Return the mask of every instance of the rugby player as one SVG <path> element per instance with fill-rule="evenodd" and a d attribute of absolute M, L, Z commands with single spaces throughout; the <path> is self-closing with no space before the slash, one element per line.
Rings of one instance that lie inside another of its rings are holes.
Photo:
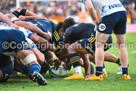
<path fill-rule="evenodd" d="M 25 9 L 22 9 L 20 12 L 23 11 L 25 12 L 23 14 L 21 13 L 22 14 L 19 13 L 18 16 L 19 17 L 26 17 L 20 20 L 24 20 L 24 21 L 15 21 L 15 25 L 16 24 L 23 27 L 27 28 L 34 32 L 35 32 L 40 35 L 44 34 L 42 33 L 44 32 L 48 38 L 43 37 L 46 39 L 51 43 L 54 43 L 57 48 L 58 43 L 61 41 L 62 41 L 62 37 L 56 32 L 55 27 L 56 29 L 56 24 L 53 22 L 49 20 L 45 19 L 41 17 L 39 17 L 35 14 L 34 16 L 33 12 L 30 11 Z M 49 51 L 48 51 L 44 53 L 46 58 L 47 58 L 48 63 L 49 62 L 53 62 L 55 59 L 55 63 L 57 59 L 58 60 L 57 58 L 53 56 L 53 54 Z M 39 29 L 33 30 L 31 30 L 33 29 L 29 27 L 33 26 L 32 27 L 36 25 Z M 19 11 L 15 11 L 13 12 L 17 12 Z M 23 16 L 20 15 L 25 15 Z M 23 19 L 27 19 L 25 20 Z M 46 55 L 47 54 L 49 55 Z"/>
<path fill-rule="evenodd" d="M 46 85 L 47 83 L 46 79 L 39 73 L 40 71 L 40 67 L 38 63 L 35 55 L 31 50 L 32 46 L 28 44 L 28 41 L 27 41 L 25 36 L 24 33 L 15 29 L 5 29 L 5 25 L 7 26 L 7 24 L 9 25 L 13 27 L 18 28 L 18 27 L 11 22 L 8 17 L 7 18 L 4 14 L 0 13 L 0 34 L 1 34 L 0 38 L 1 42 L 0 43 L 1 43 L 0 50 L 0 54 L 8 55 L 9 57 L 9 52 L 14 52 L 16 56 L 17 54 L 22 60 L 23 58 L 24 62 L 27 66 L 29 70 L 29 75 L 30 73 L 29 77 L 30 79 L 36 82 L 40 85 Z M 9 70 L 9 67 L 7 67 L 7 70 L 0 70 L 1 76 L 0 76 L 2 79 L 5 78 L 6 74 L 10 74 L 8 70 Z M 6 42 L 7 43 L 6 46 L 4 46 L 2 45 Z M 21 47 L 17 47 L 17 45 L 21 45 Z M 10 45 L 10 44 L 14 42 L 14 44 Z M 4 61 L 6 60 L 2 60 L 0 61 Z M 8 23 L 6 24 L 4 23 Z M 10 70 L 12 70 L 11 68 Z M 14 35 L 16 36 L 13 36 Z M 9 47 L 6 47 L 7 46 Z"/>
<path fill-rule="evenodd" d="M 83 79 L 83 76 L 81 71 L 80 62 L 80 58 L 78 54 L 83 54 L 81 55 L 88 54 L 92 54 L 88 57 L 90 57 L 90 59 L 94 59 L 91 61 L 94 61 L 95 45 L 95 33 L 94 28 L 95 26 L 93 24 L 89 23 L 82 23 L 76 24 L 74 20 L 71 18 L 69 18 L 65 20 L 63 25 L 62 26 L 62 27 L 58 32 L 62 34 L 64 43 L 66 46 L 66 44 L 70 44 L 70 45 L 67 50 L 68 54 L 69 54 L 68 57 L 70 61 L 74 67 L 76 74 L 74 73 L 75 74 L 69 77 L 64 79 Z M 115 56 L 112 54 L 106 53 L 105 55 L 105 59 L 106 61 L 115 62 L 118 64 L 120 64 L 120 59 Z M 112 37 L 110 36 L 105 46 L 105 51 L 109 49 L 111 47 L 112 41 Z M 66 56 L 67 58 L 67 53 L 63 53 L 67 51 L 65 49 L 60 55 L 62 56 L 60 57 L 64 57 Z M 103 76 L 107 77 L 107 73 L 105 72 L 103 72 Z"/>
<path fill-rule="evenodd" d="M 123 76 L 122 77 L 123 80 L 129 80 L 131 79 L 129 75 L 128 74 L 128 55 L 127 51 L 125 47 L 125 42 L 126 24 L 127 19 L 126 12 L 126 11 L 122 4 L 119 0 L 82 0 L 83 4 L 84 3 L 87 10 L 92 18 L 92 19 L 95 23 L 97 19 L 96 11 L 100 12 L 101 16 L 101 19 L 98 25 L 96 35 L 96 49 L 95 56 L 96 70 L 96 74 L 91 77 L 85 80 L 103 80 L 102 73 L 102 68 L 104 60 L 104 45 L 108 39 L 110 35 L 111 33 L 112 35 L 112 29 L 116 36 L 116 43 L 117 41 L 120 56 L 122 69 L 123 72 L 122 73 Z"/>

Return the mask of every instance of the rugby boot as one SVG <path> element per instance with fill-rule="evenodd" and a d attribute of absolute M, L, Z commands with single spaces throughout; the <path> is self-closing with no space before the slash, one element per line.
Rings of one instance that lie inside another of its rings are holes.
<path fill-rule="evenodd" d="M 68 77 L 64 78 L 64 80 L 73 79 L 84 79 L 84 76 L 82 75 L 78 75 L 78 74 L 74 72 L 73 75 Z"/>

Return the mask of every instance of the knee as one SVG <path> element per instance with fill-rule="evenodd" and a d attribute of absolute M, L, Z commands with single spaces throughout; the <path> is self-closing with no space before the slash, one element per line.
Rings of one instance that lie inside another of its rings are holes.
<path fill-rule="evenodd" d="M 43 64 L 45 60 L 45 58 L 44 54 L 41 53 L 41 54 L 37 56 L 37 58 L 40 64 Z"/>
<path fill-rule="evenodd" d="M 104 44 L 107 42 L 100 41 L 96 41 L 95 44 L 96 48 L 104 47 Z"/>
<path fill-rule="evenodd" d="M 34 53 L 30 54 L 29 54 L 23 59 L 24 63 L 28 66 L 28 69 L 30 65 L 34 63 L 38 63 L 37 60 L 37 59 Z"/>
<path fill-rule="evenodd" d="M 120 50 L 120 48 L 124 48 L 125 46 L 125 42 L 117 41 L 117 46 Z"/>

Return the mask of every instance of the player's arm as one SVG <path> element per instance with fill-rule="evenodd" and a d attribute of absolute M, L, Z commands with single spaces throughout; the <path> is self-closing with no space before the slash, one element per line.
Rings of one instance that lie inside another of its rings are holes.
<path fill-rule="evenodd" d="M 27 9 L 21 8 L 17 8 L 16 11 L 12 12 L 14 13 L 18 13 L 19 14 L 18 18 L 20 15 L 27 16 L 38 16 L 38 15 L 31 11 Z"/>
<path fill-rule="evenodd" d="M 28 29 L 35 33 L 39 34 L 39 35 L 44 36 L 42 37 L 49 41 L 50 39 L 50 38 L 49 34 L 44 32 L 35 25 L 29 22 L 21 21 L 15 21 L 14 23 L 17 25 Z"/>
<path fill-rule="evenodd" d="M 37 48 L 33 48 L 32 50 L 36 56 L 38 60 L 39 64 L 43 65 L 42 64 L 44 63 L 45 59 L 44 54 L 40 52 Z"/>
<path fill-rule="evenodd" d="M 83 59 L 85 72 L 86 77 L 89 77 L 90 75 L 90 62 L 88 54 L 84 54 L 82 58 Z"/>
<path fill-rule="evenodd" d="M 32 20 L 35 19 L 42 19 L 47 20 L 47 18 L 45 17 L 41 17 L 36 14 L 33 12 L 27 9 L 19 8 L 17 10 L 13 12 L 15 16 L 16 15 L 19 19 L 19 20 L 32 19 Z"/>
<path fill-rule="evenodd" d="M 46 48 L 44 49 L 49 49 L 50 51 L 55 52 L 56 50 L 56 49 L 55 45 L 50 43 L 46 40 L 39 36 L 35 34 L 34 34 L 30 36 L 30 39 L 36 43 L 41 44 L 43 44 L 40 46 Z"/>
<path fill-rule="evenodd" d="M 23 20 L 30 19 L 32 20 L 37 19 L 49 20 L 45 17 L 35 16 L 24 16 L 20 15 L 19 18 L 19 20 Z"/>
<path fill-rule="evenodd" d="M 92 2 L 90 1 L 92 0 L 82 0 L 85 5 L 86 8 L 89 13 L 89 14 L 94 22 L 98 21 L 97 20 L 97 13 L 93 6 Z"/>
<path fill-rule="evenodd" d="M 20 28 L 13 23 L 11 21 L 7 16 L 0 12 L 0 21 L 6 23 L 12 27 L 16 29 L 18 29 Z"/>
<path fill-rule="evenodd" d="M 0 13 L 0 21 L 6 23 L 11 26 L 14 25 L 8 17 L 2 13 Z"/>
<path fill-rule="evenodd" d="M 0 13 L 0 21 L 6 23 L 10 25 L 12 25 L 12 23 L 10 19 L 2 13 Z"/>

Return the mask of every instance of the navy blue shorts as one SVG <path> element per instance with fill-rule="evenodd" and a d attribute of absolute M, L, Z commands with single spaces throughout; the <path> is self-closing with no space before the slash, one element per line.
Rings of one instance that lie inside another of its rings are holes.
<path fill-rule="evenodd" d="M 104 16 L 106 17 L 101 18 L 99 25 L 98 23 L 97 31 L 98 31 L 105 34 L 112 34 L 112 29 L 114 33 L 117 34 L 125 34 L 126 32 L 126 25 L 127 19 L 126 12 L 124 11 L 119 11 L 121 12 L 117 12 L 110 15 Z"/>
<path fill-rule="evenodd" d="M 30 50 L 31 49 L 28 43 L 28 41 L 27 41 L 25 36 L 24 33 L 18 30 L 12 29 L 8 30 L 0 30 L 0 53 L 7 52 L 11 52 L 12 51 L 17 52 L 23 50 Z"/>
<path fill-rule="evenodd" d="M 89 38 L 88 38 L 76 41 L 82 46 L 82 47 L 88 51 L 88 53 L 92 54 L 93 57 L 95 54 L 95 45 L 96 37 L 91 37 Z M 112 38 L 110 35 L 105 45 L 104 46 L 104 51 L 107 51 L 110 47 L 111 49 L 112 43 Z"/>

